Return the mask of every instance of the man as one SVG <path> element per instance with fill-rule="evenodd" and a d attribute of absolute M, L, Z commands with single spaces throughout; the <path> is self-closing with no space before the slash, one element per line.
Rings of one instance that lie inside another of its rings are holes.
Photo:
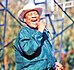
<path fill-rule="evenodd" d="M 54 62 L 56 61 L 52 53 L 52 47 L 49 40 L 48 33 L 46 30 L 46 24 L 40 21 L 40 17 L 42 13 L 42 7 L 35 5 L 31 3 L 28 3 L 28 4 L 24 6 L 24 8 L 19 11 L 18 16 L 19 18 L 25 22 L 26 26 L 23 27 L 19 32 L 17 36 L 16 40 L 14 44 L 15 50 L 16 66 L 16 70 L 54 70 L 56 66 L 56 64 L 59 66 L 60 65 L 56 63 Z M 61 70 L 60 68 L 59 70 Z"/>

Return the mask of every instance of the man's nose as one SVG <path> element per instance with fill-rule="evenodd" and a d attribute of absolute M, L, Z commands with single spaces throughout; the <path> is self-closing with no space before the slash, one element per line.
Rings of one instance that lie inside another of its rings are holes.
<path fill-rule="evenodd" d="M 32 13 L 32 17 L 36 17 L 36 15 Z"/>

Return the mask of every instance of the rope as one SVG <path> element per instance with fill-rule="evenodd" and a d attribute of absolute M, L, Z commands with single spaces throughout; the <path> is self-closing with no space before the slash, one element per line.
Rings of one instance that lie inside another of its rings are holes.
<path fill-rule="evenodd" d="M 0 48 L 0 62 L 3 58 L 4 54 L 4 44 L 5 43 L 1 42 L 0 43 L 2 46 L 2 48 Z"/>
<path fill-rule="evenodd" d="M 57 4 L 59 8 L 63 11 L 72 22 L 74 22 L 74 20 L 66 13 L 68 12 L 65 12 L 59 4 L 54 0 L 55 4 Z"/>
<path fill-rule="evenodd" d="M 22 26 L 23 26 L 19 20 L 8 10 L 5 6 L 4 8 L 4 6 L 0 1 L 0 5 L 5 9 L 6 9 L 6 10 L 17 22 Z"/>
<path fill-rule="evenodd" d="M 70 27 L 73 26 L 74 22 L 72 23 L 64 29 L 59 33 L 54 36 L 51 40 L 55 39 L 56 37 L 60 35 L 66 30 Z"/>

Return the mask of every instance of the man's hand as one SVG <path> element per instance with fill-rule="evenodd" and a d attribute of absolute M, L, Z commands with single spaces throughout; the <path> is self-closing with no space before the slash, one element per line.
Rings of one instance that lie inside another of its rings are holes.
<path fill-rule="evenodd" d="M 44 21 L 40 21 L 38 24 L 38 31 L 43 32 L 46 26 L 46 22 L 45 24 Z"/>
<path fill-rule="evenodd" d="M 55 65 L 55 70 L 65 70 L 63 66 L 63 65 L 58 62 L 56 62 Z"/>

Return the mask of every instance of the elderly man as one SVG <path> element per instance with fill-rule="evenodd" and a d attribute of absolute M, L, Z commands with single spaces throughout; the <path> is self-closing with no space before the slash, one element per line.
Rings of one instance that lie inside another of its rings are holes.
<path fill-rule="evenodd" d="M 18 17 L 24 21 L 26 25 L 26 26 L 23 27 L 19 32 L 17 36 L 16 40 L 14 44 L 15 50 L 16 66 L 16 70 L 55 70 L 53 69 L 58 70 L 59 67 L 59 70 L 61 70 L 62 67 L 61 64 L 57 63 L 55 58 L 52 53 L 52 47 L 49 40 L 50 40 L 49 37 L 48 32 L 46 30 L 46 23 L 44 23 L 40 21 L 40 17 L 42 13 L 42 9 L 43 11 L 42 7 L 41 7 L 37 5 L 31 4 L 33 3 L 29 3 L 27 4 L 22 8 L 24 9 L 21 9 L 18 13 Z M 57 69 L 55 68 L 57 65 L 58 67 Z"/>

